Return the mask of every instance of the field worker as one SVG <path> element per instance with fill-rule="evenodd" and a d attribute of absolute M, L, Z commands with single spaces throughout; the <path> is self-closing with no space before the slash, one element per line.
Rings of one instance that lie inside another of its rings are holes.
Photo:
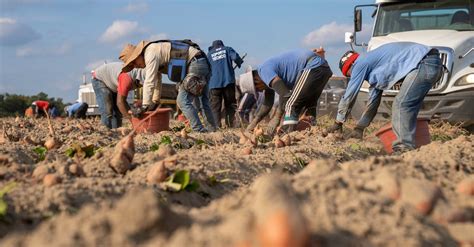
<path fill-rule="evenodd" d="M 99 107 L 99 111 L 101 115 L 101 123 L 110 129 L 113 128 L 117 128 L 122 126 L 122 115 L 118 105 L 119 97 L 117 96 L 117 92 L 119 83 L 119 79 L 123 79 L 126 77 L 130 78 L 131 82 L 135 84 L 139 80 L 144 80 L 144 71 L 141 69 L 134 69 L 127 73 L 124 72 L 125 76 L 120 77 L 122 68 L 122 62 L 113 62 L 111 63 L 103 64 L 91 72 L 93 89 L 96 95 L 96 100 Z M 124 115 L 128 116 L 127 109 Z M 125 97 L 125 104 L 126 100 L 127 94 Z"/>
<path fill-rule="evenodd" d="M 32 103 L 32 109 L 33 107 L 35 117 L 41 116 L 45 116 L 47 111 L 48 111 L 49 107 L 49 102 L 47 101 L 41 100 L 37 100 L 33 102 Z"/>
<path fill-rule="evenodd" d="M 25 111 L 24 115 L 26 116 L 24 117 L 34 117 L 34 110 L 32 106 L 28 107 Z"/>
<path fill-rule="evenodd" d="M 210 102 L 214 118 L 216 120 L 218 127 L 221 127 L 221 118 L 222 104 L 224 104 L 225 116 L 225 122 L 228 127 L 233 127 L 237 104 L 235 94 L 235 74 L 233 64 L 233 62 L 240 68 L 243 61 L 239 54 L 231 47 L 225 46 L 221 40 L 215 40 L 209 48 L 209 51 L 207 55 L 209 61 L 211 65 L 211 70 L 212 74 L 209 82 L 210 96 Z"/>
<path fill-rule="evenodd" d="M 239 103 L 237 111 L 240 117 L 244 124 L 248 124 L 250 120 L 250 115 L 251 111 L 255 108 L 257 101 L 256 97 L 254 95 L 247 93 L 245 93 L 240 100 Z"/>
<path fill-rule="evenodd" d="M 145 80 L 143 86 L 143 98 L 141 107 L 132 109 L 132 114 L 139 117 L 144 112 L 154 110 L 160 103 L 162 83 L 162 73 L 167 74 L 169 79 L 177 83 L 178 89 L 177 104 L 189 121 L 191 126 L 194 131 L 201 132 L 214 131 L 216 126 L 209 103 L 208 94 L 208 82 L 210 75 L 210 66 L 205 53 L 201 51 L 198 45 L 188 40 L 176 41 L 162 40 L 152 42 L 142 41 L 136 46 L 129 44 L 124 47 L 120 54 L 120 58 L 124 63 L 122 72 L 127 72 L 134 68 L 145 68 Z M 205 117 L 210 126 L 206 129 L 199 118 L 197 109 L 193 106 L 193 101 L 195 97 L 201 97 L 201 101 Z"/>
<path fill-rule="evenodd" d="M 65 110 L 69 118 L 85 118 L 88 108 L 88 104 L 84 102 L 78 102 L 66 107 Z"/>
<path fill-rule="evenodd" d="M 249 130 L 253 129 L 268 113 L 271 109 L 274 102 L 274 91 L 279 95 L 280 107 L 284 112 L 284 117 L 282 129 L 286 132 L 290 132 L 294 130 L 299 120 L 299 116 L 304 108 L 311 109 L 306 111 L 308 115 L 316 117 L 316 107 L 317 101 L 324 87 L 331 76 L 332 72 L 327 62 L 324 58 L 324 49 L 320 48 L 315 50 L 299 49 L 291 51 L 272 57 L 259 66 L 258 69 L 241 75 L 239 84 L 240 88 L 243 93 L 247 92 L 255 94 L 255 91 L 265 91 L 264 95 L 265 99 L 255 118 L 248 127 Z M 269 126 L 276 128 L 279 122 L 279 120 L 274 122 L 270 121 Z"/>
<path fill-rule="evenodd" d="M 361 56 L 353 51 L 346 52 L 340 60 L 339 66 L 344 76 L 350 77 L 346 91 L 339 103 L 337 117 L 334 125 L 328 128 L 328 132 L 342 132 L 342 125 L 346 121 L 364 80 L 369 82 L 369 100 L 365 111 L 351 135 L 362 137 L 364 129 L 368 126 L 375 116 L 382 97 L 383 90 L 389 89 L 396 83 L 403 79 L 400 90 L 392 105 L 392 127 L 397 137 L 393 145 L 394 152 L 401 153 L 415 148 L 415 142 L 414 138 L 416 125 L 416 119 L 424 98 L 434 83 L 440 79 L 443 67 L 437 50 L 421 44 L 410 42 L 396 42 L 383 45 Z"/>
<path fill-rule="evenodd" d="M 49 110 L 48 109 L 48 113 L 52 119 L 53 118 L 59 117 L 60 114 L 58 109 L 57 108 L 54 104 L 51 104 L 51 106 Z"/>

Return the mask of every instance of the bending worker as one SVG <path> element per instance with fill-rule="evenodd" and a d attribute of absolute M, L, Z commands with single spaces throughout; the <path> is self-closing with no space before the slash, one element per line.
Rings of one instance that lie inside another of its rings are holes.
<path fill-rule="evenodd" d="M 364 129 L 368 126 L 375 116 L 381 100 L 383 90 L 389 89 L 403 79 L 402 85 L 392 105 L 392 127 L 398 139 L 393 144 L 393 152 L 400 153 L 416 148 L 414 138 L 416 126 L 416 119 L 424 98 L 434 83 L 440 79 L 443 67 L 437 50 L 421 44 L 410 42 L 396 42 L 383 45 L 362 56 L 352 51 L 346 52 L 340 60 L 339 66 L 344 76 L 351 77 L 346 92 L 339 102 L 337 118 L 333 126 L 329 127 L 327 132 L 342 132 L 342 125 L 346 121 L 363 82 L 367 80 L 370 86 L 369 91 L 369 100 L 365 111 L 351 135 L 355 137 L 362 137 Z"/>
<path fill-rule="evenodd" d="M 268 114 L 272 107 L 274 99 L 274 92 L 278 93 L 280 101 L 280 109 L 284 110 L 283 130 L 288 132 L 293 131 L 297 124 L 303 108 L 307 109 L 307 114 L 316 118 L 316 109 L 317 101 L 324 87 L 331 76 L 332 72 L 327 62 L 324 58 L 324 49 L 320 48 L 313 51 L 304 49 L 299 49 L 284 53 L 271 58 L 266 61 L 256 69 L 240 76 L 240 86 L 242 93 L 247 93 L 256 94 L 255 90 L 260 91 L 264 91 L 264 102 L 257 113 L 255 118 L 247 128 L 251 130 Z M 277 127 L 280 119 L 278 117 L 277 121 L 270 121 L 269 127 L 273 129 Z"/>
<path fill-rule="evenodd" d="M 143 81 L 145 76 L 143 69 L 133 69 L 121 76 L 122 63 L 118 62 L 114 62 L 112 63 L 104 64 L 92 71 L 92 83 L 96 97 L 97 102 L 101 116 L 101 123 L 109 128 L 117 128 L 122 126 L 122 112 L 124 116 L 128 117 L 128 108 L 124 108 L 123 112 L 118 106 L 120 107 L 121 100 L 117 95 L 119 80 L 129 79 L 133 82 L 138 84 L 138 81 Z M 125 104 L 126 100 L 127 94 L 125 97 Z"/>
<path fill-rule="evenodd" d="M 135 68 L 145 68 L 145 80 L 143 86 L 143 95 L 142 106 L 131 110 L 135 116 L 139 116 L 144 112 L 154 110 L 160 104 L 162 81 L 162 73 L 168 75 L 168 78 L 178 84 L 178 90 L 177 103 L 187 119 L 189 119 L 192 129 L 199 132 L 214 131 L 216 126 L 209 104 L 208 93 L 208 82 L 210 75 L 210 67 L 205 53 L 200 50 L 199 46 L 189 40 L 174 41 L 165 40 L 151 42 L 142 41 L 136 46 L 129 44 L 125 46 L 121 53 L 119 58 L 124 62 L 122 72 L 127 72 Z M 203 125 L 199 119 L 198 112 L 193 105 L 193 101 L 195 97 L 199 97 L 208 123 L 207 130 Z"/>

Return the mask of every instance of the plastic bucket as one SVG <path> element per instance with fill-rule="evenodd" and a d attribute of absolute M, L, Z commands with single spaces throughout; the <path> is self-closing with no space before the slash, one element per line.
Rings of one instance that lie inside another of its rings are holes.
<path fill-rule="evenodd" d="M 133 128 L 139 133 L 157 133 L 157 132 L 169 130 L 169 124 L 171 108 L 160 108 L 157 113 L 150 118 L 145 121 L 144 123 L 139 126 L 139 124 L 141 120 L 149 116 L 152 112 L 145 112 L 141 118 L 138 118 L 132 117 L 131 121 L 132 123 Z"/>
<path fill-rule="evenodd" d="M 431 141 L 431 136 L 429 130 L 429 119 L 417 119 L 415 136 L 415 140 L 416 148 L 430 143 Z M 392 129 L 392 124 L 388 124 L 379 129 L 375 134 L 382 142 L 387 153 L 391 154 L 393 151 L 392 144 L 397 138 L 395 134 Z"/>

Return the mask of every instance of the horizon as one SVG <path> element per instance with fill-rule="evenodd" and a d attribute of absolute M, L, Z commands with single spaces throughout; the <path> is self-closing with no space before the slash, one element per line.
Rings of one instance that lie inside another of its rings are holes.
<path fill-rule="evenodd" d="M 340 57 L 349 47 L 344 41 L 344 32 L 353 30 L 353 9 L 355 5 L 373 3 L 374 1 L 327 0 L 321 1 L 300 0 L 296 1 L 269 0 L 251 1 L 227 1 L 205 0 L 197 2 L 189 0 L 132 1 L 92 0 L 81 1 L 39 0 L 1 0 L 0 29 L 0 93 L 35 95 L 42 91 L 50 97 L 61 98 L 67 103 L 77 100 L 77 93 L 85 75 L 86 81 L 90 81 L 89 72 L 105 62 L 119 61 L 118 54 L 126 43 L 136 44 L 141 40 L 176 39 L 189 38 L 199 44 L 205 53 L 213 40 L 221 39 L 225 45 L 233 47 L 240 55 L 247 53 L 242 69 L 236 69 L 236 76 L 240 75 L 248 65 L 255 67 L 268 58 L 291 49 L 325 47 L 326 57 L 335 76 L 341 75 L 337 63 Z M 365 19 L 362 36 L 367 40 L 371 29 L 370 20 Z M 181 11 L 181 15 L 190 19 L 175 17 L 176 10 Z"/>

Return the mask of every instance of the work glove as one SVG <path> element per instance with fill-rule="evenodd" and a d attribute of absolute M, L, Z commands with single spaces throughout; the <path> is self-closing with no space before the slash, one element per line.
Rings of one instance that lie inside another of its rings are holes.
<path fill-rule="evenodd" d="M 256 115 L 247 127 L 246 130 L 250 132 L 253 131 L 256 126 L 262 119 L 261 117 L 257 116 Z"/>
<path fill-rule="evenodd" d="M 339 132 L 337 133 L 342 133 L 343 129 L 342 128 L 343 123 L 338 122 L 336 121 L 333 125 L 326 129 L 327 133 L 334 133 Z"/>
<path fill-rule="evenodd" d="M 158 103 L 153 102 L 147 106 L 146 107 L 146 111 L 153 111 L 158 107 Z"/>
<path fill-rule="evenodd" d="M 356 126 L 351 132 L 348 137 L 351 138 L 359 139 L 363 139 L 363 136 L 364 128 L 359 126 Z"/>
<path fill-rule="evenodd" d="M 268 134 L 272 135 L 276 130 L 279 125 L 280 121 L 280 118 L 275 118 L 275 117 L 271 119 L 268 124 L 267 129 Z"/>
<path fill-rule="evenodd" d="M 283 116 L 283 112 L 281 109 L 277 109 L 275 114 L 269 122 L 267 128 L 267 130 L 269 134 L 273 134 L 275 132 L 279 125 L 282 117 Z"/>
<path fill-rule="evenodd" d="M 143 106 L 141 107 L 135 107 L 131 108 L 131 112 L 133 117 L 137 118 L 141 118 L 143 115 L 143 113 L 147 111 L 147 107 Z"/>

